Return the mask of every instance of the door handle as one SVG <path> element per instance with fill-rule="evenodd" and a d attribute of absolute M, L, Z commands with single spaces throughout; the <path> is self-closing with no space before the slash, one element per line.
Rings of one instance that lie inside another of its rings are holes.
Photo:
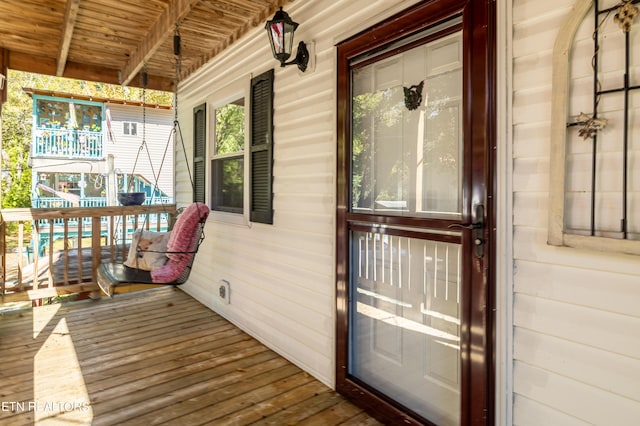
<path fill-rule="evenodd" d="M 484 244 L 485 246 L 484 233 L 485 224 L 484 215 L 484 204 L 476 204 L 473 216 L 473 222 L 470 224 L 452 224 L 447 227 L 450 229 L 458 228 L 470 230 L 474 232 L 473 236 L 474 240 L 473 241 L 475 249 L 475 254 L 478 259 L 484 257 Z"/>
<path fill-rule="evenodd" d="M 474 223 L 470 224 L 452 224 L 447 227 L 450 229 L 456 229 L 454 228 L 466 229 L 471 230 L 484 228 L 482 227 L 484 226 L 480 223 Z"/>

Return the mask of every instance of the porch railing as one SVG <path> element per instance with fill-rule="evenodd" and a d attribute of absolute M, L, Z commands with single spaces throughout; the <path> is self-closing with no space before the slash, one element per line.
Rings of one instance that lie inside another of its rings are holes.
<path fill-rule="evenodd" d="M 101 159 L 104 157 L 103 148 L 103 137 L 102 132 L 60 128 L 36 127 L 34 135 L 33 157 L 40 157 L 79 158 L 92 159 Z"/>
<path fill-rule="evenodd" d="M 51 209 L 70 208 L 74 207 L 71 202 L 58 197 L 42 197 L 32 199 L 32 204 L 35 209 Z M 106 197 L 86 197 L 79 200 L 79 207 L 85 208 L 104 207 L 108 206 Z M 64 218 L 61 217 L 56 219 L 38 220 L 37 223 L 41 229 L 46 229 L 51 224 L 59 229 L 64 225 Z M 172 197 L 155 197 L 152 199 L 149 198 L 145 200 L 144 205 L 158 204 L 167 205 L 174 203 Z M 40 243 L 39 247 L 42 251 L 43 244 L 49 239 L 48 235 L 40 235 L 39 239 Z M 156 218 L 152 215 L 147 221 L 151 227 L 156 226 Z M 82 218 L 84 225 L 91 225 L 91 217 L 86 217 Z M 70 225 L 75 226 L 77 219 L 68 219 Z M 109 219 L 107 216 L 101 218 L 103 224 L 107 224 Z M 54 237 L 59 237 L 59 231 Z"/>
<path fill-rule="evenodd" d="M 59 197 L 40 197 L 36 198 L 32 198 L 32 204 L 34 208 L 50 208 L 73 207 L 72 203 Z M 107 204 L 107 197 L 86 197 L 79 200 L 80 207 L 105 207 Z M 169 204 L 173 203 L 173 197 L 161 197 L 157 196 L 152 199 L 150 197 L 146 199 L 144 203 L 145 205 L 154 204 Z"/>
<path fill-rule="evenodd" d="M 177 208 L 174 204 L 166 205 L 94 207 L 90 208 L 0 209 L 0 252 L 1 260 L 0 283 L 0 295 L 3 301 L 37 300 L 75 293 L 85 293 L 99 291 L 96 281 L 96 270 L 100 263 L 106 261 L 122 261 L 126 258 L 133 230 L 141 228 L 158 231 L 169 229 Z"/>

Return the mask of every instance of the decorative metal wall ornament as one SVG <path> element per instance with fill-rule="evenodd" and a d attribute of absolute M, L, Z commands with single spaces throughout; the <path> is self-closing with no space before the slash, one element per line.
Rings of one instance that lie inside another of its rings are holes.
<path fill-rule="evenodd" d="M 638 8 L 632 4 L 632 0 L 623 0 L 620 4 L 613 19 L 618 25 L 625 33 L 629 32 L 632 25 L 639 12 Z"/>
<path fill-rule="evenodd" d="M 608 120 L 604 118 L 599 118 L 591 117 L 584 113 L 581 113 L 576 120 L 576 125 L 582 126 L 581 127 L 578 134 L 585 140 L 591 138 L 595 137 L 597 131 L 604 129 L 606 127 Z"/>
<path fill-rule="evenodd" d="M 404 93 L 404 102 L 407 109 L 411 111 L 417 109 L 420 105 L 422 101 L 422 92 L 424 84 L 422 80 L 419 84 L 408 87 L 403 87 Z"/>

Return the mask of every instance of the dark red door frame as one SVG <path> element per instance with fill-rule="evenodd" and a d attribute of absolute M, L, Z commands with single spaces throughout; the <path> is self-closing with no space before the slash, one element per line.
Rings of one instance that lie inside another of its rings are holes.
<path fill-rule="evenodd" d="M 474 206 L 483 204 L 485 227 L 482 236 L 485 242 L 485 257 L 473 256 L 473 241 L 477 236 L 469 230 L 463 231 L 462 244 L 469 254 L 465 256 L 462 267 L 464 272 L 463 300 L 468 301 L 461 308 L 461 372 L 462 376 L 461 421 L 462 425 L 491 425 L 494 421 L 494 350 L 495 328 L 494 324 L 495 286 L 495 72 L 495 2 L 491 0 L 432 0 L 423 2 L 364 31 L 339 44 L 337 48 L 338 79 L 337 84 L 337 125 L 338 147 L 337 157 L 336 302 L 337 313 L 336 336 L 336 386 L 338 391 L 385 422 L 421 425 L 429 422 L 404 409 L 348 373 L 348 340 L 349 222 L 355 220 L 418 227 L 447 227 L 450 222 L 387 216 L 371 216 L 351 213 L 349 208 L 350 166 L 350 61 L 362 54 L 423 30 L 435 24 L 456 16 L 462 16 L 464 54 L 463 75 L 463 114 L 465 145 L 462 210 L 462 220 L 456 223 L 465 225 L 471 223 Z"/>

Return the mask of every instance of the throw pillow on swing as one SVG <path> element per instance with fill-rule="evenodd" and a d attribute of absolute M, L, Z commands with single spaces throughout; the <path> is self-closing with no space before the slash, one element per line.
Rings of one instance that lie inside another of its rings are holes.
<path fill-rule="evenodd" d="M 168 259 L 166 254 L 167 246 L 172 232 L 155 232 L 138 229 L 134 232 L 130 248 L 128 254 L 127 259 L 123 264 L 129 267 L 149 271 L 159 268 L 165 265 Z"/>

